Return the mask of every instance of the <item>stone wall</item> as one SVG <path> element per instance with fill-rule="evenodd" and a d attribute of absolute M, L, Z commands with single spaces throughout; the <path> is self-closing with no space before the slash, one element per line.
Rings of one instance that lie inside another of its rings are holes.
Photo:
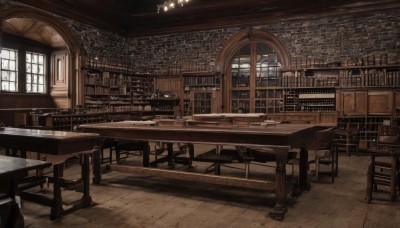
<path fill-rule="evenodd" d="M 282 40 L 290 54 L 293 65 L 296 61 L 304 63 L 306 58 L 322 60 L 324 63 L 337 62 L 344 64 L 350 59 L 358 58 L 358 61 L 366 61 L 367 57 L 373 56 L 379 60 L 384 53 L 390 63 L 399 62 L 400 50 L 400 9 L 394 9 L 378 12 L 363 13 L 354 15 L 333 16 L 325 18 L 291 21 L 283 21 L 261 25 L 253 26 L 253 28 L 267 31 Z M 84 53 L 91 57 L 106 58 L 114 63 L 125 61 L 138 71 L 159 74 L 174 74 L 181 70 L 193 70 L 198 69 L 215 70 L 215 60 L 228 39 L 240 31 L 250 27 L 237 27 L 177 34 L 131 38 L 127 38 L 112 32 L 104 31 L 82 23 L 54 15 L 64 22 L 74 30 Z M 21 4 L 16 2 L 6 1 L 12 4 Z"/>
<path fill-rule="evenodd" d="M 387 11 L 366 13 L 354 15 L 338 16 L 317 19 L 294 21 L 284 21 L 276 23 L 254 26 L 253 28 L 267 31 L 275 35 L 284 42 L 292 58 L 292 66 L 296 61 L 304 63 L 306 58 L 322 60 L 324 63 L 339 62 L 343 65 L 350 61 L 365 61 L 370 57 L 375 57 L 377 63 L 384 53 L 391 63 L 397 63 L 400 53 L 400 10 L 391 10 Z M 215 61 L 220 51 L 229 38 L 247 27 L 241 28 L 231 28 L 157 36 L 132 38 L 128 40 L 129 51 L 134 57 L 135 67 L 159 74 L 173 73 L 176 64 L 180 67 L 205 67 L 211 70 L 215 69 Z"/>

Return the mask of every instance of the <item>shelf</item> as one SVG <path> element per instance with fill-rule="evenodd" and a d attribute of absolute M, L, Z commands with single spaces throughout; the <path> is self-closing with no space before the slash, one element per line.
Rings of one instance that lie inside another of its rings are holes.
<path fill-rule="evenodd" d="M 149 105 L 149 103 L 145 101 L 146 97 L 150 97 L 154 89 L 154 77 L 147 73 L 129 73 L 125 71 L 113 70 L 108 71 L 101 69 L 86 68 L 85 70 L 84 81 L 84 98 L 85 100 L 84 107 L 89 109 L 93 112 L 100 112 L 105 110 L 103 109 L 112 109 L 112 111 L 119 110 L 130 111 L 130 106 L 141 105 Z M 144 99 L 140 99 L 140 103 L 137 102 L 139 97 Z"/>

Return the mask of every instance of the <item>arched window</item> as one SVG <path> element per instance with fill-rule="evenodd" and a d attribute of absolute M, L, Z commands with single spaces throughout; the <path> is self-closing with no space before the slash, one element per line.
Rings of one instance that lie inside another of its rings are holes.
<path fill-rule="evenodd" d="M 224 82 L 226 86 L 224 91 L 225 111 L 236 113 L 276 113 L 283 109 L 283 99 L 281 83 L 280 71 L 282 67 L 286 67 L 288 62 L 288 54 L 282 43 L 273 35 L 263 31 L 257 30 L 250 30 L 240 33 L 231 39 L 221 52 L 220 57 L 225 55 L 224 59 L 219 58 L 219 63 L 225 74 L 225 78 Z"/>

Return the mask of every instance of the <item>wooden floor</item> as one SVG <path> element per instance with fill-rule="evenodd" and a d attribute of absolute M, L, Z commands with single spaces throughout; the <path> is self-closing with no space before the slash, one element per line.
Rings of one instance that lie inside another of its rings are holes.
<path fill-rule="evenodd" d="M 30 202 L 24 202 L 22 212 L 25 218 L 25 227 L 155 227 L 278 227 L 400 227 L 400 197 L 396 202 L 392 203 L 386 200 L 390 195 L 383 193 L 373 195 L 380 197 L 368 204 L 364 201 L 366 184 L 366 174 L 368 162 L 368 156 L 355 156 L 349 157 L 341 154 L 340 159 L 339 176 L 333 185 L 328 176 L 320 176 L 319 181 L 315 182 L 314 174 L 310 171 L 310 177 L 312 186 L 311 191 L 305 192 L 298 198 L 289 198 L 289 209 L 283 222 L 276 221 L 266 216 L 274 204 L 274 194 L 263 191 L 173 180 L 147 176 L 130 175 L 114 172 L 105 174 L 101 185 L 91 186 L 91 191 L 94 203 L 92 207 L 83 209 L 55 221 L 49 221 L 50 209 Z M 252 174 L 261 176 L 265 171 L 274 172 L 274 167 L 252 166 Z M 244 175 L 244 170 L 222 167 L 222 173 L 228 175 Z M 65 199 L 69 200 L 80 195 L 71 191 L 66 191 L 62 193 Z M 74 166 L 66 170 L 65 175 L 76 176 L 79 167 Z M 206 164 L 195 164 L 195 169 L 202 170 Z M 207 147 L 196 145 L 196 151 L 202 151 Z M 287 166 L 287 171 L 291 174 L 291 167 Z M 131 156 L 132 161 L 140 157 Z M 310 152 L 310 159 L 314 153 Z"/>

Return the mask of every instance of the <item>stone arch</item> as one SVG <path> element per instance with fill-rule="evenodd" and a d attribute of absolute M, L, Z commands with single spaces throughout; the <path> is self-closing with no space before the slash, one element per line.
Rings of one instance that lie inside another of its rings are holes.
<path fill-rule="evenodd" d="M 283 42 L 274 35 L 268 32 L 261 30 L 257 29 L 249 28 L 238 33 L 229 39 L 225 45 L 221 50 L 217 58 L 216 65 L 219 72 L 225 73 L 228 69 L 228 67 L 233 57 L 240 49 L 251 41 L 254 41 L 267 44 L 275 50 L 281 63 L 283 68 L 289 67 L 290 61 L 290 56 Z"/>
<path fill-rule="evenodd" d="M 37 20 L 43 22 L 47 24 L 51 27 L 58 33 L 59 33 L 64 40 L 70 53 L 79 52 L 79 44 L 76 39 L 75 34 L 71 29 L 71 28 L 57 18 L 45 12 L 37 10 L 32 8 L 21 6 L 11 5 L 13 6 L 7 6 L 3 7 L 0 12 L 0 19 L 1 21 L 12 18 L 29 18 Z"/>

